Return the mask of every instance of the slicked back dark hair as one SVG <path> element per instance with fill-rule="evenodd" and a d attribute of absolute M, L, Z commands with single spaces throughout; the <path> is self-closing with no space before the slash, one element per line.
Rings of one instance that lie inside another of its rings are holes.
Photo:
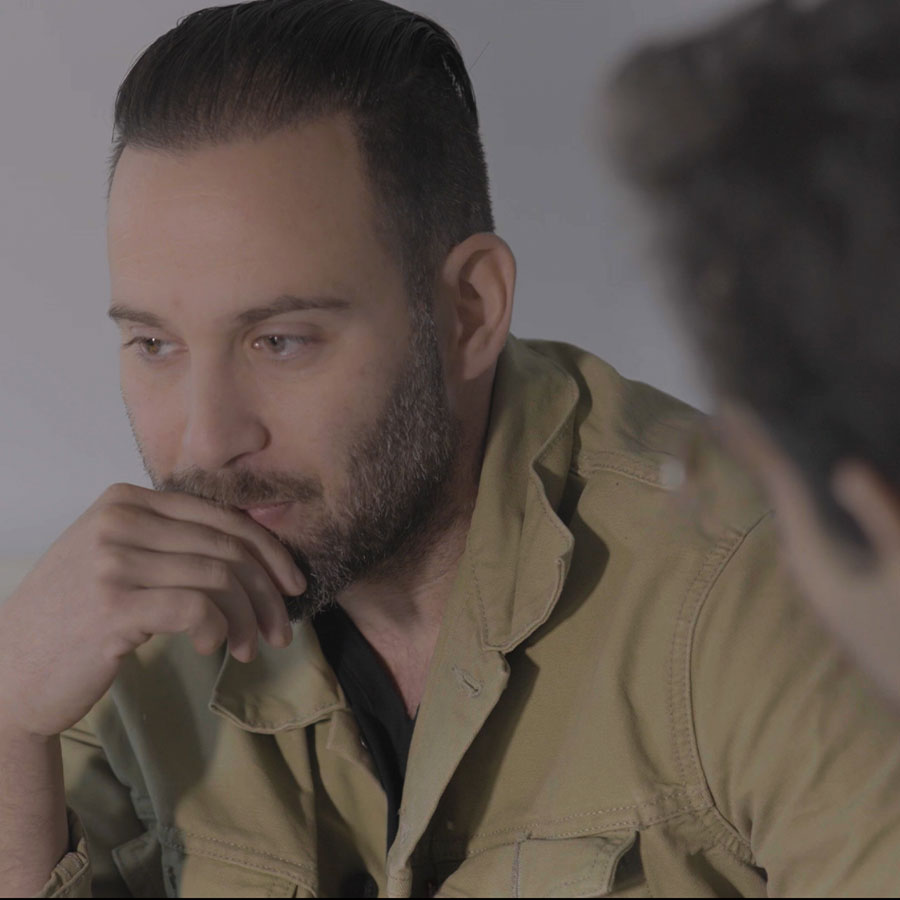
<path fill-rule="evenodd" d="M 695 36 L 643 48 L 626 61 L 613 80 L 607 112 L 614 155 L 660 216 L 663 249 L 674 266 L 678 296 L 719 388 L 755 410 L 808 476 L 823 511 L 842 536 L 862 541 L 859 531 L 835 503 L 829 485 L 835 463 L 848 457 L 866 460 L 895 488 L 900 484 L 900 3 L 874 0 L 828 0 L 814 5 L 776 0 L 740 12 Z"/>
<path fill-rule="evenodd" d="M 347 114 L 352 122 L 372 190 L 380 232 L 386 237 L 404 271 L 411 297 L 429 298 L 436 268 L 450 249 L 471 234 L 494 229 L 475 98 L 459 49 L 451 36 L 434 21 L 379 0 L 260 0 L 200 10 L 181 19 L 176 27 L 156 40 L 137 60 L 120 87 L 116 101 L 110 184 L 122 151 L 127 146 L 178 152 L 249 136 L 258 137 L 323 116 Z"/>

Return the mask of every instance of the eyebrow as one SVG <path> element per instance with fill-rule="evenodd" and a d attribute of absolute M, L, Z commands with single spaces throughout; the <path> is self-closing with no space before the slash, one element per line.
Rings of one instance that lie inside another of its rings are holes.
<path fill-rule="evenodd" d="M 291 312 L 317 310 L 336 311 L 347 310 L 350 306 L 349 301 L 340 298 L 327 296 L 317 297 L 302 297 L 291 295 L 282 295 L 264 306 L 251 308 L 240 313 L 234 319 L 235 324 L 245 326 L 252 325 L 278 315 Z M 164 319 L 152 313 L 132 308 L 122 303 L 113 303 L 108 310 L 108 316 L 115 322 L 128 321 L 154 328 L 164 329 L 168 326 Z"/>

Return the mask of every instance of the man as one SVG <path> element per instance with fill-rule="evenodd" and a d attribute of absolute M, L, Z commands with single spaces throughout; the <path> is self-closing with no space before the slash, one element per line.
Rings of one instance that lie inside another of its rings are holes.
<path fill-rule="evenodd" d="M 511 252 L 494 233 L 472 89 L 453 40 L 431 21 L 374 0 L 267 0 L 194 13 L 140 57 L 119 92 L 108 223 L 113 317 L 122 329 L 122 392 L 155 491 L 114 485 L 57 541 L 0 611 L 0 852 L 4 890 L 55 895 L 345 896 L 849 893 L 890 894 L 899 884 L 894 852 L 900 831 L 900 726 L 879 707 L 777 578 L 768 510 L 721 460 L 710 456 L 709 484 L 729 487 L 704 533 L 676 519 L 658 475 L 697 421 L 691 410 L 571 347 L 508 338 L 515 269 Z"/>
<path fill-rule="evenodd" d="M 699 338 L 722 399 L 721 431 L 730 448 L 756 472 L 777 512 L 787 562 L 810 601 L 884 692 L 900 701 L 900 475 L 896 451 L 900 438 L 897 398 L 900 386 L 897 236 L 900 232 L 900 6 L 861 0 L 832 0 L 817 5 L 767 1 L 693 36 L 637 52 L 617 74 L 611 111 L 621 159 L 631 176 L 664 215 L 666 240 L 679 280 L 681 301 Z"/>

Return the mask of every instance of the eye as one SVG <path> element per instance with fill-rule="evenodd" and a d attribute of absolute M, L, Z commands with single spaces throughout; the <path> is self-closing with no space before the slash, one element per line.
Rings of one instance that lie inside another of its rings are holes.
<path fill-rule="evenodd" d="M 305 336 L 291 335 L 266 335 L 255 339 L 252 344 L 253 349 L 261 350 L 271 357 L 278 359 L 292 358 L 313 342 L 311 338 Z"/>
<path fill-rule="evenodd" d="M 138 356 L 147 359 L 161 359 L 166 357 L 171 351 L 171 347 L 170 342 L 159 338 L 151 337 L 136 336 L 121 346 L 124 348 L 134 347 Z"/>

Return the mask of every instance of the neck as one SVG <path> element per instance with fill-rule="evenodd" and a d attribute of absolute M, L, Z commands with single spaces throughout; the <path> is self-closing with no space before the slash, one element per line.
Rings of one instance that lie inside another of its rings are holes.
<path fill-rule="evenodd" d="M 465 547 L 478 486 L 454 478 L 447 496 L 465 499 L 453 503 L 453 512 L 435 517 L 436 526 L 405 555 L 403 565 L 394 565 L 388 573 L 377 574 L 354 583 L 340 594 L 339 603 L 373 648 L 392 677 L 411 717 L 415 714 L 423 693 L 428 670 L 445 610 Z"/>
<path fill-rule="evenodd" d="M 486 439 L 493 378 L 492 371 L 485 375 L 473 398 L 468 398 L 470 428 L 465 429 L 453 477 L 447 486 L 441 511 L 433 517 L 431 530 L 403 556 L 403 562 L 390 570 L 356 582 L 342 592 L 338 601 L 382 661 L 403 698 L 409 715 L 414 716 L 424 692 L 429 667 L 448 602 L 465 548 L 477 496 Z"/>
<path fill-rule="evenodd" d="M 465 544 L 469 525 L 469 516 L 457 516 L 442 529 L 440 536 L 430 540 L 427 547 L 403 565 L 384 576 L 376 574 L 353 583 L 340 594 L 340 604 L 364 634 L 386 630 L 413 635 L 435 620 L 440 621 Z"/>

